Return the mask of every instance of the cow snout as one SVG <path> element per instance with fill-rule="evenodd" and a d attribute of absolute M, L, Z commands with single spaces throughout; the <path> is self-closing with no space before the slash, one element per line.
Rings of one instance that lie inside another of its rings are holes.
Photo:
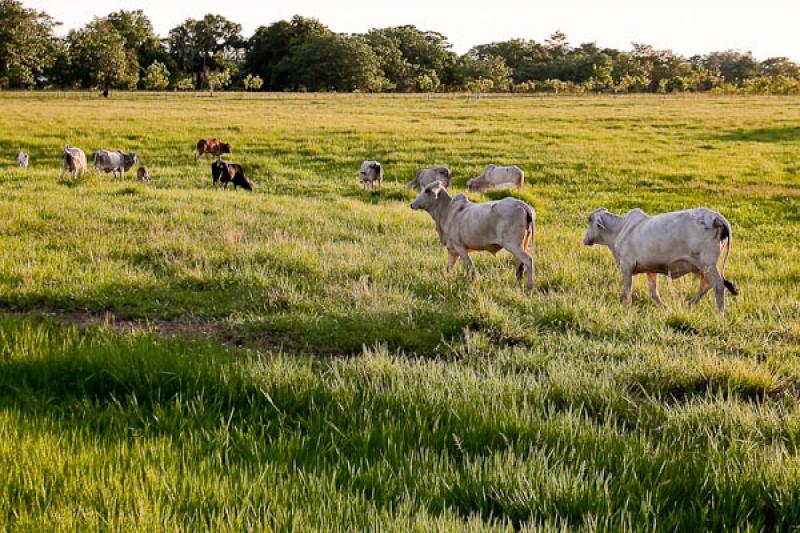
<path fill-rule="evenodd" d="M 586 246 L 593 246 L 594 242 L 591 238 L 587 236 L 587 237 L 584 238 L 583 243 Z"/>

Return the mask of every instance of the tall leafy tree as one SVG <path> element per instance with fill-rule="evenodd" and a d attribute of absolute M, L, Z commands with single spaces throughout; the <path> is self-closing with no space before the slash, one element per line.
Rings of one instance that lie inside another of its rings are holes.
<path fill-rule="evenodd" d="M 421 30 L 412 25 L 371 30 L 364 38 L 376 54 L 381 69 L 390 83 L 400 91 L 412 91 L 418 89 L 418 81 L 421 77 L 434 75 L 445 84 L 451 84 L 458 56 L 452 51 L 452 45 L 442 33 Z"/>
<path fill-rule="evenodd" d="M 361 38 L 337 34 L 315 35 L 292 49 L 290 54 L 279 66 L 281 71 L 286 73 L 292 88 L 304 87 L 310 91 L 329 90 L 343 91 L 364 90 L 372 90 L 380 86 L 382 75 L 377 59 L 373 51 Z"/>
<path fill-rule="evenodd" d="M 125 40 L 126 50 L 135 54 L 140 68 L 140 76 L 144 79 L 145 69 L 155 62 L 157 62 L 172 71 L 176 70 L 175 64 L 161 40 L 156 33 L 150 20 L 142 10 L 122 10 L 108 14 L 106 18 Z"/>
<path fill-rule="evenodd" d="M 53 34 L 53 30 L 57 23 L 46 13 L 26 8 L 18 0 L 0 0 L 0 86 L 21 87 L 34 87 L 47 81 L 45 76 L 50 68 L 55 64 L 58 50 L 58 41 Z"/>
<path fill-rule="evenodd" d="M 301 45 L 310 39 L 333 34 L 328 27 L 316 20 L 299 16 L 295 16 L 291 21 L 279 21 L 267 26 L 259 27 L 248 42 L 248 48 L 245 58 L 245 68 L 248 72 L 261 77 L 265 82 L 266 87 L 273 90 L 281 90 L 289 86 L 289 72 L 284 61 L 288 58 L 293 48 Z"/>
<path fill-rule="evenodd" d="M 242 58 L 245 42 L 241 34 L 241 26 L 219 15 L 208 14 L 201 20 L 189 19 L 169 32 L 167 41 L 170 52 L 178 68 L 185 73 L 190 74 L 195 78 L 195 86 L 199 88 L 208 86 L 209 74 L 213 71 L 234 70 Z"/>
<path fill-rule="evenodd" d="M 127 49 L 125 37 L 119 32 L 109 20 L 104 18 L 94 20 L 80 30 L 70 32 L 68 39 L 70 46 L 70 59 L 72 67 L 76 72 L 78 79 L 83 85 L 88 87 L 95 86 L 102 87 L 107 91 L 114 87 L 136 88 L 139 78 L 139 64 L 135 53 Z"/>

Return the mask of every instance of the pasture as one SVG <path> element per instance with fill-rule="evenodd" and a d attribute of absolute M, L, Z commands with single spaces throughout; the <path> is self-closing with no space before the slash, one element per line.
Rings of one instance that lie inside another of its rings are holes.
<path fill-rule="evenodd" d="M 251 530 L 652 529 L 788 529 L 800 519 L 800 98 L 679 96 L 515 97 L 316 95 L 115 95 L 110 101 L 85 94 L 3 93 L 0 104 L 0 529 L 41 530 Z M 682 303 L 696 291 L 696 279 L 661 280 L 662 310 L 649 301 L 642 276 L 635 278 L 633 307 L 622 303 L 619 273 L 608 248 L 581 246 L 588 213 L 601 205 L 616 213 L 639 207 L 650 213 L 703 205 L 721 212 L 733 225 L 733 248 L 727 275 L 742 290 L 719 318 L 710 296 L 688 311 Z M 517 164 L 527 172 L 524 190 L 469 194 L 475 202 L 515 194 L 537 209 L 535 290 L 528 291 L 515 282 L 508 253 L 474 255 L 479 277 L 471 281 L 461 264 L 444 277 L 445 258 L 429 215 L 408 208 L 415 195 L 403 187 L 421 166 L 449 165 L 457 192 L 488 163 Z M 63 143 L 85 149 L 134 150 L 155 180 L 149 184 L 93 173 L 80 180 L 59 180 Z M 212 190 L 208 159 L 196 164 L 192 152 L 197 139 L 213 136 L 226 140 L 256 186 L 255 192 Z M 357 170 L 364 159 L 378 159 L 386 169 L 382 194 L 363 193 L 358 186 Z M 31 169 L 15 168 L 18 149 L 31 154 Z"/>

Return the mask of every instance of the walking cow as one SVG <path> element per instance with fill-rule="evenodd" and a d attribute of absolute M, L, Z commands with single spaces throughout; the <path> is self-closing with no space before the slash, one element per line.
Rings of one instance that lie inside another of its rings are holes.
<path fill-rule="evenodd" d="M 711 287 L 715 290 L 717 308 L 721 315 L 724 311 L 724 294 L 726 289 L 734 295 L 738 294 L 737 286 L 723 277 L 731 249 L 732 232 L 730 224 L 720 213 L 704 208 L 691 209 L 649 216 L 640 209 L 634 209 L 623 216 L 615 215 L 600 207 L 588 216 L 589 227 L 584 238 L 584 245 L 602 244 L 610 248 L 622 272 L 624 296 L 630 305 L 632 296 L 632 277 L 637 274 L 646 273 L 651 298 L 659 305 L 663 305 L 657 291 L 657 274 L 665 274 L 674 279 L 692 273 L 700 279 L 700 290 L 688 303 L 692 305 L 698 302 Z M 727 248 L 721 271 L 716 268 L 723 247 Z"/>
<path fill-rule="evenodd" d="M 96 169 L 105 173 L 112 172 L 114 177 L 122 177 L 124 173 L 131 169 L 139 160 L 134 152 L 126 153 L 119 151 L 112 152 L 100 149 L 94 152 L 93 157 L 93 164 Z"/>
<path fill-rule="evenodd" d="M 71 147 L 65 143 L 63 155 L 63 169 L 61 179 L 63 179 L 64 175 L 68 172 L 72 174 L 73 178 L 79 177 L 87 172 L 87 161 L 85 153 L 81 149 Z"/>
<path fill-rule="evenodd" d="M 446 267 L 447 273 L 460 257 L 474 276 L 476 269 L 468 253 L 475 251 L 488 251 L 495 254 L 502 249 L 508 250 L 514 257 L 514 264 L 517 278 L 521 279 L 526 268 L 528 272 L 527 287 L 533 288 L 534 265 L 532 256 L 527 252 L 535 234 L 535 211 L 530 205 L 518 199 L 507 197 L 501 200 L 480 204 L 471 203 L 463 193 L 451 197 L 441 182 L 437 181 L 427 186 L 410 205 L 413 210 L 426 210 L 435 222 L 440 241 L 448 250 L 449 257 Z"/>

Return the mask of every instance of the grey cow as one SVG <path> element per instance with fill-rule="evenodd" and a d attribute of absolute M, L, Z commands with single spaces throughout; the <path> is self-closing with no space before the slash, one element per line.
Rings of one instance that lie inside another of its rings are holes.
<path fill-rule="evenodd" d="M 382 165 L 377 161 L 370 160 L 362 162 L 359 172 L 359 176 L 360 182 L 364 190 L 374 191 L 376 182 L 379 190 L 382 188 L 383 177 L 384 177 Z"/>
<path fill-rule="evenodd" d="M 434 167 L 432 168 L 424 168 L 418 171 L 415 177 L 408 185 L 408 187 L 420 192 L 428 185 L 436 181 L 441 181 L 445 188 L 449 188 L 452 175 L 450 169 L 446 167 Z"/>
<path fill-rule="evenodd" d="M 118 150 L 113 152 L 101 149 L 94 152 L 93 157 L 93 165 L 99 171 L 112 172 L 116 178 L 118 173 L 121 178 L 124 173 L 131 169 L 139 161 L 135 153 L 125 153 Z"/>
<path fill-rule="evenodd" d="M 521 189 L 524 184 L 524 173 L 518 166 L 499 166 L 491 164 L 487 165 L 483 173 L 467 182 L 468 190 L 478 192 L 493 188 L 502 188 L 505 186 L 511 186 L 517 189 Z"/>
<path fill-rule="evenodd" d="M 74 179 L 87 172 L 87 161 L 85 153 L 81 149 L 72 147 L 65 143 L 63 155 L 63 168 L 61 178 L 62 179 L 67 172 L 71 173 Z"/>
<path fill-rule="evenodd" d="M 508 197 L 501 200 L 479 204 L 472 203 L 462 192 L 452 198 L 440 181 L 426 186 L 410 206 L 415 210 L 423 209 L 429 213 L 435 222 L 438 235 L 441 242 L 448 250 L 449 257 L 446 267 L 447 273 L 460 257 L 472 275 L 477 271 L 468 253 L 474 251 L 488 251 L 495 254 L 502 249 L 508 250 L 514 257 L 514 265 L 517 278 L 521 279 L 526 267 L 528 271 L 527 287 L 533 288 L 534 265 L 532 256 L 528 253 L 528 249 L 535 236 L 535 211 L 531 206 L 520 200 Z"/>
<path fill-rule="evenodd" d="M 640 209 L 633 209 L 623 216 L 615 215 L 600 207 L 588 216 L 589 227 L 584 238 L 584 245 L 602 244 L 609 247 L 622 272 L 624 296 L 630 305 L 632 297 L 632 275 L 644 273 L 647 277 L 650 295 L 657 304 L 663 305 L 657 290 L 657 274 L 665 274 L 675 279 L 691 273 L 700 279 L 700 290 L 688 303 L 692 305 L 698 302 L 710 288 L 714 288 L 717 306 L 720 314 L 724 312 L 724 294 L 726 289 L 735 295 L 739 292 L 733 283 L 724 278 L 724 272 L 730 255 L 732 235 L 730 223 L 720 214 L 704 207 L 649 216 Z M 721 272 L 716 268 L 723 247 L 727 249 Z"/>
<path fill-rule="evenodd" d="M 17 156 L 17 160 L 19 168 L 28 169 L 29 167 L 29 161 L 30 163 L 29 155 L 25 152 L 24 151 L 20 151 Z"/>

